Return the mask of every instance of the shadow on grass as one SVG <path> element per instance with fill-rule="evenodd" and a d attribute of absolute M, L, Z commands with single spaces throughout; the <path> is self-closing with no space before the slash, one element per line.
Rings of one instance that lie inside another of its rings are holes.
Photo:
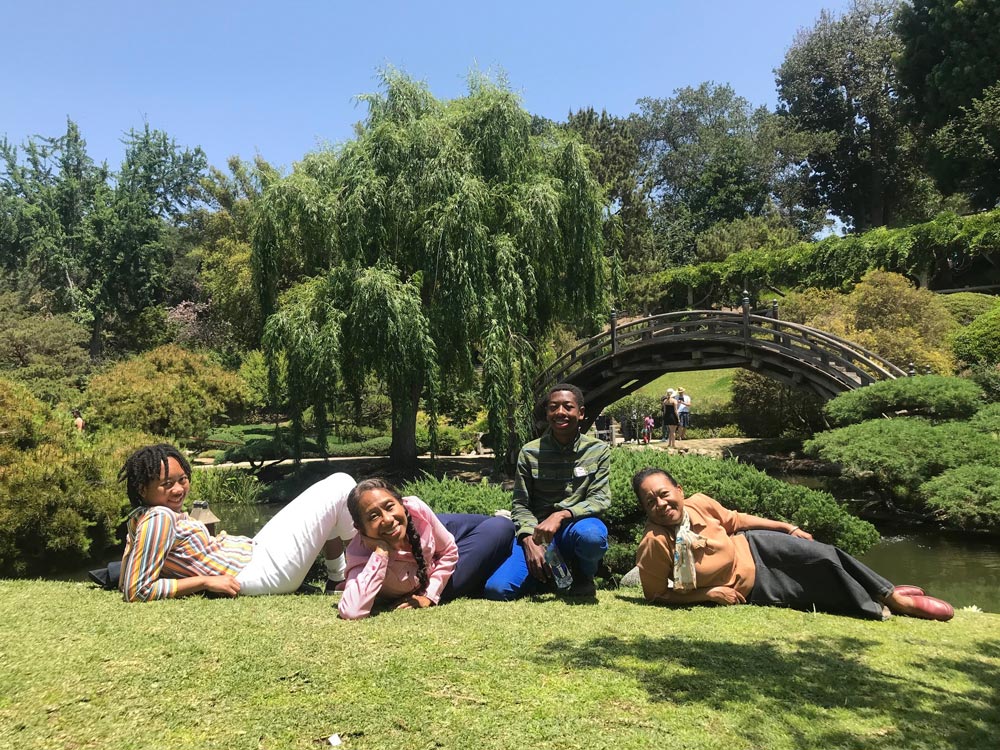
<path fill-rule="evenodd" d="M 784 732 L 795 745 L 851 748 L 930 747 L 995 748 L 1000 715 L 1000 640 L 981 641 L 967 659 L 921 659 L 919 654 L 906 665 L 919 673 L 912 679 L 865 664 L 861 655 L 878 642 L 846 637 L 781 644 L 764 642 L 750 644 L 682 637 L 608 637 L 595 638 L 581 645 L 560 639 L 542 647 L 538 658 L 579 669 L 600 668 L 631 675 L 654 702 L 702 705 L 712 710 L 774 719 L 742 724 L 739 731 L 757 747 L 768 747 L 776 732 Z M 874 729 L 853 730 L 859 721 Z M 857 718 L 844 719 L 844 709 Z M 812 727 L 808 734 L 795 727 Z M 797 717 L 794 725 L 784 718 Z"/>

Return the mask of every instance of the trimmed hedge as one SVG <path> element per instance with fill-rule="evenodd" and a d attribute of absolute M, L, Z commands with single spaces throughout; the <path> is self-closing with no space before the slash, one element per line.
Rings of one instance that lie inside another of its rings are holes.
<path fill-rule="evenodd" d="M 928 507 L 937 513 L 948 525 L 963 529 L 986 531 L 1000 531 L 1000 467 L 977 464 L 970 464 L 949 470 L 926 482 L 919 489 Z"/>
<path fill-rule="evenodd" d="M 839 426 L 854 424 L 903 411 L 913 415 L 921 415 L 936 421 L 969 418 L 982 406 L 983 392 L 977 385 L 968 379 L 932 375 L 925 375 L 878 382 L 868 386 L 843 393 L 826 403 L 824 413 L 833 424 Z"/>
<path fill-rule="evenodd" d="M 1000 305 L 995 307 L 976 318 L 968 325 L 956 332 L 953 338 L 953 349 L 956 357 L 969 364 L 988 365 L 1000 364 Z"/>
<path fill-rule="evenodd" d="M 959 325 L 965 326 L 972 322 L 975 318 L 995 308 L 1000 302 L 1000 297 L 986 294 L 970 292 L 958 292 L 941 296 L 941 302 Z"/>
<path fill-rule="evenodd" d="M 941 473 L 968 464 L 1000 465 L 1000 441 L 988 439 L 979 422 L 950 422 L 937 425 L 923 418 L 909 417 L 900 419 L 868 421 L 823 433 L 805 443 L 804 450 L 807 455 L 840 464 L 845 475 L 873 479 L 877 488 L 919 510 L 922 504 L 919 489 L 924 482 Z"/>

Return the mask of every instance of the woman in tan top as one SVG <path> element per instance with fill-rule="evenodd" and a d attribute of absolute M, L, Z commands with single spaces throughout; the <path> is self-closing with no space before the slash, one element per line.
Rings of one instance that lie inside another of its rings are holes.
<path fill-rule="evenodd" d="M 814 541 L 809 533 L 794 525 L 729 510 L 702 493 L 685 498 L 683 490 L 669 474 L 659 468 L 646 468 L 633 476 L 632 486 L 648 520 L 637 554 L 641 582 L 646 600 L 681 605 L 703 602 L 731 605 L 745 603 L 820 610 L 882 620 L 894 613 L 944 621 L 953 617 L 953 608 L 947 602 L 925 595 L 919 587 L 896 586 L 839 548 Z"/>

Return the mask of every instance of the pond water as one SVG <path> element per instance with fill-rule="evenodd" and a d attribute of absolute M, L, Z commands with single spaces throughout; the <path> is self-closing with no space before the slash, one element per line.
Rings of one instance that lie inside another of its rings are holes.
<path fill-rule="evenodd" d="M 859 559 L 896 584 L 909 584 L 921 586 L 929 593 L 952 603 L 956 609 L 972 605 L 989 612 L 1000 613 L 1000 539 L 956 532 L 944 532 L 879 529 L 883 535 L 882 541 Z M 221 528 L 226 528 L 231 533 L 251 536 L 282 508 L 281 503 L 250 506 L 213 506 L 213 510 L 222 520 Z"/>
<path fill-rule="evenodd" d="M 1000 539 L 959 533 L 915 532 L 907 531 L 899 534 L 883 533 L 883 540 L 859 559 L 894 583 L 918 585 L 930 594 L 946 600 L 956 608 L 974 605 L 985 611 L 1000 613 Z"/>

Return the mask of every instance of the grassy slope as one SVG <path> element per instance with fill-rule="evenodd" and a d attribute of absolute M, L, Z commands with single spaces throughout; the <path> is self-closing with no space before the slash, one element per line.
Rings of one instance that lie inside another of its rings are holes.
<path fill-rule="evenodd" d="M 433 610 L 392 613 L 357 623 L 338 621 L 326 596 L 220 600 L 193 599 L 126 606 L 115 595 L 80 584 L 28 581 L 0 582 L 0 748 L 316 748 L 316 740 L 338 731 L 349 748 L 643 748 L 663 746 L 693 748 L 994 748 L 1000 720 L 1000 616 L 961 612 L 948 624 L 899 618 L 883 623 L 765 608 L 700 608 L 672 610 L 641 604 L 633 590 L 600 593 L 600 605 L 571 605 L 549 598 L 505 605 L 466 600 Z"/>
<path fill-rule="evenodd" d="M 731 384 L 736 369 L 719 369 L 668 373 L 639 389 L 640 393 L 661 397 L 668 387 L 684 387 L 686 392 L 691 396 L 695 410 L 704 412 L 727 403 L 731 398 Z"/>

